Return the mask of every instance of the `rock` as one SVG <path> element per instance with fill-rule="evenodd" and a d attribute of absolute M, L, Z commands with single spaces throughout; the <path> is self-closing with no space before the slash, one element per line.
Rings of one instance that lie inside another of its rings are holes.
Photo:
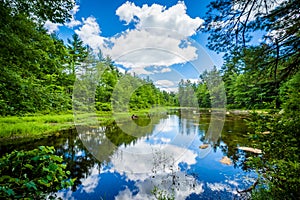
<path fill-rule="evenodd" d="M 201 149 L 205 149 L 209 147 L 209 144 L 203 144 L 198 147 Z"/>
<path fill-rule="evenodd" d="M 252 152 L 255 153 L 260 154 L 263 152 L 259 149 L 248 147 L 239 147 L 237 148 L 244 151 Z"/>
<path fill-rule="evenodd" d="M 222 157 L 223 158 L 219 161 L 223 164 L 230 165 L 232 165 L 232 161 L 230 160 L 231 159 L 226 156 Z"/>

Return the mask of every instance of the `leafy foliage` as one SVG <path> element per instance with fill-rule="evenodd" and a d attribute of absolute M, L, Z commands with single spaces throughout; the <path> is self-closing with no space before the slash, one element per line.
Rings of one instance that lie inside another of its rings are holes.
<path fill-rule="evenodd" d="M 300 196 L 299 189 L 300 181 L 299 177 L 300 171 L 300 152 L 299 147 L 300 139 L 300 111 L 299 107 L 300 91 L 300 72 L 289 81 L 283 86 L 285 91 L 282 97 L 285 101 L 283 105 L 283 111 L 279 114 L 270 114 L 264 115 L 254 114 L 252 125 L 255 131 L 252 135 L 252 140 L 255 146 L 256 146 L 264 151 L 264 155 L 261 157 L 253 157 L 248 161 L 248 165 L 259 170 L 260 174 L 262 175 L 261 182 L 267 184 L 268 188 L 262 191 L 275 199 L 280 198 L 288 199 L 295 198 Z"/>
<path fill-rule="evenodd" d="M 179 83 L 179 93 L 178 91 L 179 101 L 181 106 L 194 107 L 198 106 L 202 108 L 224 108 L 226 103 L 225 90 L 220 71 L 215 67 L 209 71 L 205 71 L 200 75 L 198 83 L 193 83 L 189 80 L 186 81 L 182 80 Z"/>
<path fill-rule="evenodd" d="M 181 80 L 179 83 L 178 87 L 178 94 L 179 102 L 181 107 L 198 107 L 197 102 L 198 104 L 195 92 L 196 88 L 196 84 L 194 84 L 189 80 L 183 81 L 185 80 Z"/>
<path fill-rule="evenodd" d="M 63 162 L 63 158 L 59 156 L 54 155 L 54 147 L 41 146 L 37 149 L 26 151 L 16 151 L 16 150 L 9 154 L 7 154 L 0 159 L 0 172 L 2 176 L 0 178 L 0 194 L 2 198 L 43 198 L 50 193 L 73 185 L 74 179 L 69 179 L 70 172 L 65 170 L 67 166 L 61 162 Z"/>
<path fill-rule="evenodd" d="M 248 161 L 248 166 L 258 171 L 260 175 L 260 182 L 263 186 L 253 193 L 253 198 L 284 199 L 295 199 L 300 197 L 299 178 L 300 171 L 299 146 L 300 123 L 299 90 L 300 86 L 299 57 L 300 34 L 299 29 L 299 0 L 289 0 L 278 3 L 278 1 L 243 1 L 217 0 L 211 2 L 209 8 L 206 19 L 206 31 L 210 33 L 209 42 L 209 47 L 219 52 L 225 52 L 225 63 L 222 69 L 228 103 L 230 108 L 271 108 L 282 109 L 278 114 L 276 110 L 268 114 L 254 114 L 252 125 L 253 131 L 250 139 L 252 146 L 263 150 L 262 156 L 252 156 Z M 254 41 L 251 37 L 259 32 L 263 36 L 261 42 Z"/>
<path fill-rule="evenodd" d="M 1 47 L 0 54 L 0 65 L 2 73 L 0 79 L 0 109 L 1 115 L 8 115 L 23 114 L 29 112 L 47 111 L 54 110 L 60 111 L 70 109 L 70 98 L 67 92 L 67 88 L 70 83 L 68 80 L 68 76 L 64 71 L 65 60 L 67 53 L 66 48 L 61 40 L 57 39 L 55 35 L 48 35 L 45 30 L 38 25 L 35 21 L 29 19 L 27 15 L 33 5 L 24 6 L 27 2 L 19 1 L 1 1 L 0 6 L 1 19 L 0 26 L 1 39 L 0 42 Z M 48 10 L 41 11 L 47 15 L 51 15 Z M 40 11 L 41 7 L 35 7 L 36 11 Z M 27 4 L 37 3 L 37 0 Z M 59 15 L 59 9 L 55 13 Z M 15 6 L 10 6 L 10 4 L 15 4 Z"/>
<path fill-rule="evenodd" d="M 162 93 L 159 89 L 157 89 L 153 83 L 140 80 L 141 84 L 142 83 L 140 87 L 135 90 L 130 99 L 129 105 L 131 109 L 135 110 L 140 109 L 150 108 L 153 106 L 163 105 L 165 104 L 165 100 Z"/>
<path fill-rule="evenodd" d="M 70 70 L 71 74 L 75 76 L 76 72 L 77 70 L 78 72 L 78 68 L 82 62 L 84 62 L 86 58 L 87 58 L 89 53 L 88 48 L 87 46 L 84 46 L 83 42 L 76 33 L 72 36 L 72 40 L 68 39 L 68 43 L 67 47 L 69 55 L 68 56 L 68 61 L 70 66 Z"/>
<path fill-rule="evenodd" d="M 12 15 L 24 14 L 25 16 L 35 20 L 36 21 L 44 22 L 48 20 L 55 23 L 63 23 L 68 20 L 71 16 L 70 11 L 73 7 L 74 5 L 74 1 L 70 0 L 57 0 L 45 1 L 41 1 L 33 0 L 35 1 L 17 0 L 3 0 L 5 1 L 1 1 L 1 4 L 12 9 L 11 14 L 12 12 Z"/>

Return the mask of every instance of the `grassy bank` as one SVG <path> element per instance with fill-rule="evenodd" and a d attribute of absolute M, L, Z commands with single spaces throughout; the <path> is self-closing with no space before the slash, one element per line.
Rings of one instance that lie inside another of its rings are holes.
<path fill-rule="evenodd" d="M 91 125 L 96 122 L 99 123 L 104 122 L 107 120 L 112 120 L 110 113 L 98 113 L 96 114 L 80 114 L 75 116 L 75 118 L 73 114 L 56 114 L 38 115 L 26 116 L 22 117 L 16 116 L 0 117 L 0 140 L 5 140 L 19 138 L 40 138 L 55 134 L 61 130 L 70 129 L 75 127 L 75 122 L 79 125 L 82 121 L 82 124 Z"/>
<path fill-rule="evenodd" d="M 73 128 L 74 124 L 73 119 L 74 119 L 72 114 L 64 114 L 60 115 L 40 115 L 20 117 L 16 116 L 6 117 L 0 117 L 0 136 L 1 140 L 6 139 L 11 139 L 23 137 L 35 138 L 42 137 L 52 134 L 60 130 L 66 129 Z"/>
<path fill-rule="evenodd" d="M 101 124 L 109 122 L 115 119 L 122 119 L 126 120 L 131 118 L 129 117 L 134 114 L 141 117 L 145 116 L 146 117 L 150 115 L 165 113 L 171 108 L 167 107 L 154 107 L 156 108 L 137 110 L 130 110 L 129 113 L 120 113 L 104 112 L 88 113 L 78 114 L 74 115 L 73 113 L 55 114 L 45 114 L 47 115 L 38 114 L 27 116 L 20 117 L 16 116 L 0 117 L 0 141 L 13 139 L 20 138 L 26 138 L 30 139 L 46 137 L 52 135 L 56 134 L 63 130 L 75 128 L 75 124 L 78 125 L 88 125 L 92 126 Z M 247 112 L 249 111 L 243 110 L 227 110 L 231 113 L 236 113 Z M 172 109 L 176 109 L 174 106 Z M 260 112 L 266 112 L 265 110 Z"/>
<path fill-rule="evenodd" d="M 128 113 L 123 113 L 113 114 L 110 112 L 104 112 L 88 113 L 78 114 L 74 115 L 73 113 L 55 114 L 48 114 L 44 115 L 40 114 L 32 114 L 34 115 L 19 117 L 21 116 L 12 116 L 0 117 L 0 141 L 13 139 L 20 138 L 32 138 L 32 139 L 45 137 L 56 134 L 62 130 L 70 129 L 75 128 L 75 124 L 78 125 L 89 125 L 91 126 L 112 121 L 116 118 L 121 119 L 129 119 L 132 114 L 140 116 L 146 116 L 149 112 L 149 114 L 154 113 L 166 112 L 167 108 L 154 108 L 152 109 L 147 109 L 135 111 L 131 111 Z"/>

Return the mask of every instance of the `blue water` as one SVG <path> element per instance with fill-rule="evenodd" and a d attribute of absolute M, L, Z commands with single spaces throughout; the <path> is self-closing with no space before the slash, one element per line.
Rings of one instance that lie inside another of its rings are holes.
<path fill-rule="evenodd" d="M 56 195 L 64 199 L 155 199 L 155 195 L 151 192 L 156 188 L 166 196 L 173 196 L 177 199 L 234 199 L 242 198 L 237 191 L 248 188 L 255 180 L 256 176 L 254 172 L 245 172 L 241 168 L 246 153 L 236 150 L 237 145 L 245 145 L 246 139 L 242 137 L 246 130 L 245 125 L 241 119 L 224 120 L 219 122 L 222 126 L 221 132 L 209 135 L 209 126 L 212 122 L 209 116 L 203 117 L 191 116 L 185 117 L 173 114 L 156 119 L 151 123 L 145 126 L 138 126 L 132 121 L 118 123 L 113 126 L 106 127 L 104 126 L 88 130 L 82 129 L 77 129 L 79 138 L 85 148 L 79 148 L 79 142 L 72 158 L 77 161 L 84 158 L 88 160 L 95 159 L 95 162 L 90 162 L 84 173 L 82 173 L 75 188 L 59 191 Z M 220 162 L 223 156 L 228 156 L 233 162 L 229 166 Z M 204 143 L 210 144 L 205 150 L 198 147 Z M 70 153 L 64 152 L 64 157 L 70 157 Z"/>

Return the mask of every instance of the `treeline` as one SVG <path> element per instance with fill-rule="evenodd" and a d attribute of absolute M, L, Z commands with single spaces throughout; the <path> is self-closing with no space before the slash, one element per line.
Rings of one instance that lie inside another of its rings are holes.
<path fill-rule="evenodd" d="M 220 72 L 226 89 L 227 104 L 229 108 L 275 108 L 279 109 L 290 95 L 286 89 L 289 81 L 296 78 L 300 68 L 299 49 L 300 42 L 299 35 L 299 1 L 295 0 L 290 0 L 279 3 L 272 0 L 268 2 L 250 1 L 240 1 L 232 2 L 227 0 L 221 1 L 214 1 L 210 4 L 205 21 L 205 31 L 210 34 L 208 47 L 213 50 L 224 53 L 225 62 Z M 263 38 L 259 41 L 256 39 L 259 34 Z"/>
<path fill-rule="evenodd" d="M 241 60 L 237 63 L 234 62 L 235 59 L 246 59 L 244 56 L 236 57 L 226 61 L 220 70 L 215 67 L 210 71 L 206 71 L 200 75 L 198 82 L 193 83 L 189 80 L 181 80 L 179 83 L 179 89 L 178 93 L 179 101 L 181 106 L 199 106 L 200 108 L 225 107 L 228 109 L 245 109 L 249 110 L 256 109 L 280 109 L 291 95 L 291 90 L 297 93 L 296 88 L 290 89 L 291 83 L 297 81 L 297 77 L 298 69 L 291 69 L 293 70 L 290 75 L 284 76 L 287 72 L 284 70 L 277 70 L 275 75 L 275 72 L 269 73 L 259 70 L 253 67 L 253 63 L 241 63 Z M 273 66 L 263 66 L 266 68 L 270 68 L 269 71 L 272 70 Z M 281 64 L 277 67 L 281 68 Z M 275 81 L 274 76 L 277 76 Z M 282 65 L 286 65 L 283 62 Z"/>
<path fill-rule="evenodd" d="M 187 107 L 211 108 L 226 108 L 226 94 L 223 80 L 220 71 L 215 67 L 209 71 L 204 71 L 199 77 L 198 82 L 193 83 L 189 80 L 180 80 L 178 87 L 178 95 L 180 106 Z"/>
<path fill-rule="evenodd" d="M 1 16 L 0 27 L 1 40 L 0 41 L 0 66 L 1 70 L 0 83 L 0 115 L 21 115 L 27 113 L 33 113 L 40 112 L 44 113 L 55 112 L 63 112 L 72 109 L 72 100 L 73 88 L 76 77 L 85 70 L 85 66 L 92 62 L 95 67 L 99 64 L 105 68 L 105 71 L 99 79 L 96 90 L 96 104 L 95 106 L 97 110 L 108 111 L 112 109 L 111 100 L 114 88 L 119 80 L 125 80 L 124 77 L 128 77 L 128 82 L 123 82 L 122 88 L 126 91 L 132 82 L 138 82 L 141 87 L 136 89 L 131 95 L 129 105 L 131 109 L 149 108 L 153 105 L 176 105 L 175 95 L 160 91 L 151 81 L 147 81 L 127 74 L 125 75 L 120 73 L 109 58 L 103 58 L 101 54 L 97 55 L 93 54 L 88 46 L 85 46 L 76 33 L 66 44 L 54 34 L 49 35 L 43 27 L 46 20 L 63 23 L 70 19 L 69 12 L 74 5 L 73 1 L 54 0 L 50 3 L 37 1 L 30 2 L 19 0 L 13 1 L 0 1 L 0 12 Z"/>
<path fill-rule="evenodd" d="M 158 106 L 174 106 L 178 104 L 177 96 L 173 93 L 168 93 L 168 92 L 159 90 L 153 83 L 151 80 L 143 79 L 133 75 L 125 73 L 125 74 L 120 73 L 117 68 L 113 66 L 111 62 L 104 61 L 104 63 L 98 63 L 98 67 L 103 68 L 97 70 L 102 71 L 99 81 L 97 84 L 95 95 L 96 109 L 100 111 L 123 111 L 128 108 L 133 110 L 144 109 L 153 107 Z"/>
<path fill-rule="evenodd" d="M 290 82 L 295 82 L 300 69 L 300 53 L 299 49 L 300 45 L 299 26 L 299 1 L 295 0 L 290 0 L 279 3 L 272 0 L 268 2 L 258 1 L 237 1 L 223 0 L 221 1 L 214 1 L 209 4 L 205 20 L 205 25 L 203 31 L 209 33 L 208 46 L 211 50 L 224 53 L 224 64 L 220 70 L 212 69 L 211 72 L 205 72 L 200 76 L 199 83 L 181 82 L 179 86 L 190 87 L 194 90 L 200 107 L 210 107 L 210 101 L 216 97 L 215 91 L 219 90 L 222 84 L 215 84 L 215 87 L 208 88 L 209 81 L 205 80 L 209 74 L 213 73 L 222 78 L 226 93 L 227 108 L 261 109 L 270 108 L 280 109 L 285 104 L 287 99 L 292 96 L 290 92 Z M 262 37 L 261 41 L 254 40 L 258 35 Z M 292 89 L 297 93 L 296 88 Z"/>

